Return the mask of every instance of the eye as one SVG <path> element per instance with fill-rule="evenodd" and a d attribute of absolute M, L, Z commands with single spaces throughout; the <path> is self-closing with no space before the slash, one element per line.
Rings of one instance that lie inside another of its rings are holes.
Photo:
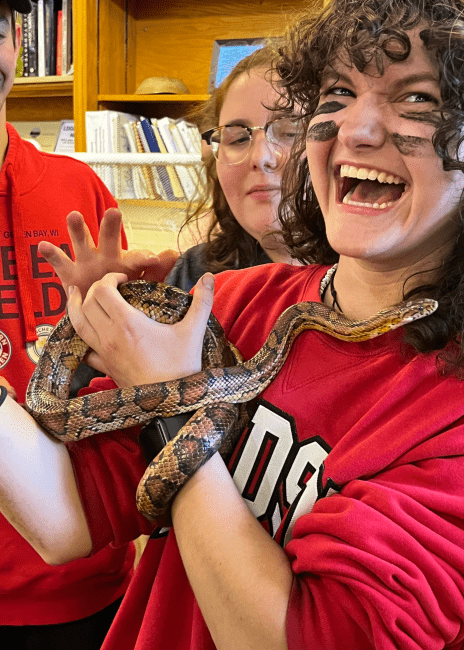
<path fill-rule="evenodd" d="M 439 103 L 437 99 L 431 95 L 427 93 L 419 92 L 414 92 L 405 97 L 404 101 L 408 103 L 433 103 L 439 106 Z"/>
<path fill-rule="evenodd" d="M 343 87 L 332 87 L 324 91 L 321 92 L 321 96 L 326 97 L 331 95 L 342 96 L 349 96 L 354 97 L 354 95 L 353 91 Z"/>

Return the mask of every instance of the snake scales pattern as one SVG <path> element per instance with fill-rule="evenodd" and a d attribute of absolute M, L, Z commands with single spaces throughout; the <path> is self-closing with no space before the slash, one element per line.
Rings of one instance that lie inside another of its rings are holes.
<path fill-rule="evenodd" d="M 209 319 L 203 346 L 202 372 L 174 381 L 103 391 L 68 400 L 71 378 L 89 348 L 74 330 L 68 317 L 63 317 L 48 339 L 27 390 L 26 407 L 39 424 L 51 434 L 63 441 L 76 441 L 95 434 L 148 423 L 156 416 L 167 417 L 196 410 L 192 418 L 149 464 L 137 490 L 137 507 L 143 515 L 163 525 L 168 521 L 165 515 L 174 496 L 187 479 L 218 450 L 227 455 L 248 420 L 246 405 L 267 387 L 283 366 L 294 340 L 304 330 L 315 329 L 346 341 L 364 341 L 433 313 L 437 307 L 437 302 L 428 298 L 393 306 L 364 321 L 352 321 L 320 303 L 304 302 L 289 307 L 277 320 L 261 350 L 250 360 L 244 361 L 236 348 L 226 340 L 221 327 L 213 314 Z M 192 297 L 179 289 L 155 282 L 133 281 L 120 286 L 121 295 L 132 305 L 159 322 L 173 323 L 183 318 L 188 309 Z"/>

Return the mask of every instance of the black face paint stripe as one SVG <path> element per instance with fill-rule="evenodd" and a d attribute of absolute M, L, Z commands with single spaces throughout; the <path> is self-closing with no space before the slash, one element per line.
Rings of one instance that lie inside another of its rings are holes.
<path fill-rule="evenodd" d="M 334 113 L 347 107 L 343 104 L 337 101 L 331 101 L 323 104 L 318 107 L 312 117 L 315 117 L 321 114 Z"/>
<path fill-rule="evenodd" d="M 392 140 L 395 145 L 402 155 L 420 156 L 430 144 L 430 139 L 412 136 L 405 136 L 395 133 L 392 136 Z"/>
<path fill-rule="evenodd" d="M 333 121 L 328 121 L 312 125 L 308 130 L 306 138 L 309 141 L 313 141 L 322 142 L 330 140 L 336 137 L 339 130 L 339 126 Z"/>
<path fill-rule="evenodd" d="M 420 122 L 434 126 L 436 128 L 438 128 L 442 122 L 441 115 L 436 114 L 431 112 L 425 112 L 423 113 L 413 113 L 401 114 L 400 117 L 405 119 L 409 119 L 415 121 Z"/>

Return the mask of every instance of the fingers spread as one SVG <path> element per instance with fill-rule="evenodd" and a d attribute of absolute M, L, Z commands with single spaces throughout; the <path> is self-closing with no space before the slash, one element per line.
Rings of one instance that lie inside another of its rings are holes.
<path fill-rule="evenodd" d="M 82 215 L 78 212 L 71 212 L 67 217 L 67 225 L 73 248 L 76 259 L 82 256 L 87 257 L 90 251 L 92 254 L 95 250 L 95 244 L 89 229 Z"/>
<path fill-rule="evenodd" d="M 52 265 L 55 271 L 59 276 L 62 282 L 63 280 L 62 273 L 71 272 L 73 265 L 72 260 L 66 255 L 62 249 L 47 241 L 41 241 L 38 245 L 38 252 L 46 261 Z"/>

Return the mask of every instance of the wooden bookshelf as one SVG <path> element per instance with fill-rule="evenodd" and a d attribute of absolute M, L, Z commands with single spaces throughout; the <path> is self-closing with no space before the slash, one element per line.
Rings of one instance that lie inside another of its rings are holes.
<path fill-rule="evenodd" d="M 94 0 L 74 0 L 82 10 L 75 12 L 75 58 L 75 89 L 76 150 L 85 150 L 84 110 L 113 109 L 154 117 L 183 117 L 193 105 L 206 99 L 211 59 L 214 41 L 218 39 L 245 38 L 282 35 L 285 25 L 297 11 L 308 8 L 308 0 L 262 0 L 254 3 L 247 0 L 227 0 L 219 3 L 215 0 L 172 0 L 168 2 L 139 2 L 135 0 L 99 0 L 97 13 Z M 191 92 L 187 95 L 136 95 L 135 91 L 143 80 L 153 76 L 163 76 L 181 79 Z M 89 24 L 97 20 L 96 39 L 92 41 L 93 55 L 85 44 L 89 42 Z M 322 6 L 322 0 L 314 0 L 314 7 Z M 80 97 L 86 98 L 77 106 Z"/>
<path fill-rule="evenodd" d="M 7 117 L 8 121 L 58 121 L 62 119 L 73 119 L 74 115 L 73 97 L 74 93 L 74 81 L 73 76 L 64 76 L 34 77 L 16 78 L 6 103 Z"/>
<path fill-rule="evenodd" d="M 21 79 L 16 82 L 7 102 L 7 119 L 14 121 L 75 119 L 76 151 L 85 151 L 85 114 L 87 110 L 112 109 L 155 117 L 182 117 L 193 104 L 206 100 L 211 57 L 214 41 L 218 39 L 245 38 L 281 35 L 287 22 L 300 10 L 308 9 L 308 0 L 261 0 L 257 3 L 246 0 L 229 0 L 219 3 L 215 0 L 172 0 L 163 3 L 132 0 L 73 0 L 73 26 L 74 78 L 58 77 Z M 182 79 L 191 93 L 187 95 L 136 95 L 135 91 L 142 81 L 150 76 L 164 76 Z M 322 7 L 324 0 L 313 0 L 314 10 Z"/>

